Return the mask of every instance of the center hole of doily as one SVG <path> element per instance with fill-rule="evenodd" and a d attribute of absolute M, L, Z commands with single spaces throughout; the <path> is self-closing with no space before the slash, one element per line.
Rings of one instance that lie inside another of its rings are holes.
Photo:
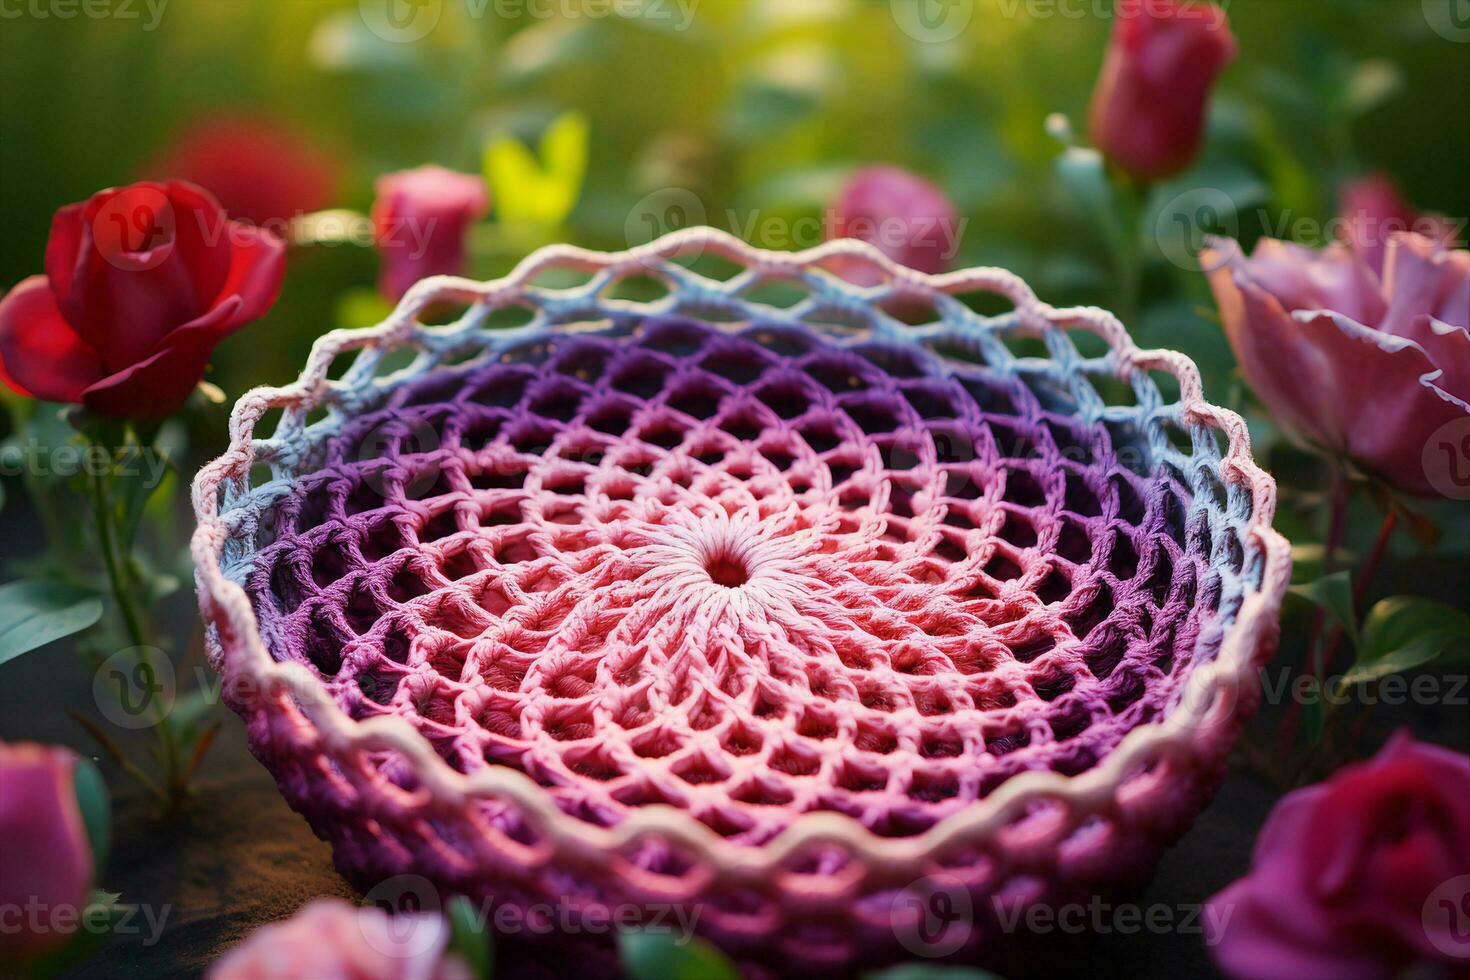
<path fill-rule="evenodd" d="M 705 562 L 705 568 L 712 581 L 719 585 L 733 589 L 744 585 L 750 579 L 750 570 L 743 561 L 724 553 L 717 553 L 708 557 Z"/>

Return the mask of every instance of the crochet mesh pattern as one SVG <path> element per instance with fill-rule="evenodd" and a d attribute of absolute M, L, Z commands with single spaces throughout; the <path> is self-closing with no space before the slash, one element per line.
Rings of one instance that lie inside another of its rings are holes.
<path fill-rule="evenodd" d="M 711 906 L 708 932 L 727 944 L 845 963 L 870 934 L 897 936 L 895 889 L 942 868 L 975 896 L 1032 881 L 1101 881 L 1141 864 L 1194 816 L 1257 694 L 1251 672 L 1270 647 L 1288 568 L 1285 543 L 1269 529 L 1275 486 L 1250 462 L 1243 424 L 1200 400 L 1194 367 L 1177 354 L 1137 351 L 1107 313 L 1045 308 L 1015 278 L 992 269 L 921 277 L 850 241 L 795 255 L 764 254 L 704 228 L 617 255 L 545 249 L 500 283 L 427 280 L 382 328 L 324 337 L 298 385 L 248 394 L 235 409 L 232 450 L 195 481 L 201 595 L 220 669 L 257 685 L 230 700 L 248 721 L 253 746 L 359 882 L 412 871 L 450 888 L 525 903 L 552 895 L 605 904 L 659 895 Z M 1017 310 L 984 318 L 950 295 L 976 289 L 1001 291 Z M 832 260 L 871 262 L 885 281 L 859 289 L 823 271 Z M 693 248 L 738 264 L 723 281 L 672 260 Z M 428 328 L 415 317 L 446 298 L 470 305 L 453 325 Z M 910 326 L 884 312 L 889 300 L 932 305 L 931 322 Z M 637 303 L 615 293 L 632 276 L 663 284 L 663 298 Z M 285 410 L 272 438 L 251 436 L 267 406 Z M 805 294 L 788 306 L 759 296 L 775 282 Z M 338 353 L 363 348 L 338 381 L 327 370 Z M 493 316 L 516 307 L 530 323 L 495 329 Z M 581 271 L 584 283 L 542 285 L 549 272 Z"/>

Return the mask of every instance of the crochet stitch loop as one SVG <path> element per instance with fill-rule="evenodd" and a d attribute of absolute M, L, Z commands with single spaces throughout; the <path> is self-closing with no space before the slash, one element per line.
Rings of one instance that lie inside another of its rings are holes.
<path fill-rule="evenodd" d="M 524 903 L 576 894 L 578 902 L 672 900 L 709 906 L 702 929 L 726 945 L 838 963 L 904 933 L 899 896 L 917 880 L 953 872 L 971 897 L 1127 877 L 1193 819 L 1258 693 L 1254 670 L 1270 650 L 1290 564 L 1286 542 L 1270 528 L 1275 484 L 1252 463 L 1243 421 L 1204 402 L 1194 365 L 1177 353 L 1139 351 L 1107 312 L 1046 307 L 1013 274 L 986 268 L 925 277 L 853 241 L 793 254 L 761 252 L 712 229 L 691 229 L 621 254 L 545 248 L 497 283 L 438 278 L 418 284 L 383 326 L 322 337 L 296 385 L 247 393 L 232 413 L 230 450 L 195 479 L 195 555 L 213 659 L 262 759 L 359 883 L 412 871 L 448 888 Z M 824 270 L 833 259 L 872 263 L 884 281 L 857 288 Z M 979 290 L 1005 295 L 1015 311 L 984 318 L 954 297 Z M 452 325 L 422 326 L 417 315 L 449 299 L 470 307 Z M 883 312 L 887 300 L 933 307 L 931 322 L 909 326 Z M 658 300 L 620 299 L 620 283 L 636 278 L 661 284 Z M 737 266 L 725 280 L 693 271 L 690 252 Z M 283 409 L 273 436 L 253 435 L 270 408 Z M 340 354 L 361 350 L 337 380 L 329 369 Z M 527 322 L 497 325 L 513 309 Z"/>

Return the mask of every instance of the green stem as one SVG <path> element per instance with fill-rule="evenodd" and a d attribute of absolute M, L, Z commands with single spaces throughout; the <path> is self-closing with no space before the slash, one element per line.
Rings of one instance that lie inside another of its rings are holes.
<path fill-rule="evenodd" d="M 132 598 L 132 592 L 122 565 L 119 559 L 114 539 L 114 523 L 112 519 L 112 505 L 108 477 L 99 472 L 94 477 L 93 505 L 104 564 L 111 589 L 120 612 L 131 643 L 138 647 L 146 646 L 146 636 L 140 616 Z"/>
<path fill-rule="evenodd" d="M 1119 219 L 1122 230 L 1116 263 L 1119 280 L 1118 317 L 1136 337 L 1141 327 L 1139 320 L 1142 307 L 1142 281 L 1144 229 L 1140 226 L 1148 191 L 1147 185 L 1141 184 L 1126 175 L 1121 175 L 1116 186 L 1120 212 Z"/>
<path fill-rule="evenodd" d="M 136 603 L 131 554 L 126 557 L 120 555 L 116 538 L 117 532 L 109 475 L 98 471 L 93 480 L 93 504 L 103 562 L 112 592 L 131 644 L 138 648 L 148 647 L 146 630 Z M 159 763 L 163 770 L 169 805 L 176 806 L 181 800 L 185 789 L 180 780 L 179 746 L 172 730 L 161 715 L 153 726 Z"/>
<path fill-rule="evenodd" d="M 1338 474 L 1334 482 L 1331 512 L 1323 557 L 1323 578 L 1336 572 L 1336 558 L 1345 536 L 1351 493 L 1351 485 L 1345 476 Z M 1319 680 L 1323 679 L 1326 663 L 1322 648 L 1322 636 L 1326 621 L 1326 610 L 1319 610 L 1314 625 L 1310 648 L 1312 659 L 1313 673 Z"/>
<path fill-rule="evenodd" d="M 1353 616 L 1360 616 L 1372 586 L 1397 526 L 1398 516 L 1396 511 L 1390 508 L 1381 524 L 1373 546 L 1360 569 L 1357 583 L 1353 591 Z M 1334 661 L 1345 638 L 1344 630 L 1339 626 L 1333 632 L 1328 642 L 1324 659 L 1327 668 Z M 1326 710 L 1330 719 L 1337 706 L 1336 701 L 1329 701 Z M 1371 703 L 1363 714 L 1371 711 Z"/>
<path fill-rule="evenodd" d="M 1343 473 L 1334 471 L 1331 508 L 1325 540 L 1322 576 L 1330 575 L 1335 569 L 1337 554 L 1345 534 L 1352 485 Z M 1300 731 L 1303 708 L 1301 700 L 1295 700 L 1283 716 L 1277 730 L 1277 753 L 1286 765 L 1292 758 L 1292 747 Z M 1325 662 L 1322 649 L 1323 634 L 1326 623 L 1326 610 L 1318 609 L 1313 618 L 1307 644 L 1307 664 L 1311 674 L 1320 684 L 1324 682 Z"/>

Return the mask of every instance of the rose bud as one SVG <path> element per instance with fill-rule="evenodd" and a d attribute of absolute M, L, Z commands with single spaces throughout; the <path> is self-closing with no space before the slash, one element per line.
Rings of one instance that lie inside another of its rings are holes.
<path fill-rule="evenodd" d="M 74 785 L 76 756 L 67 749 L 29 744 L 0 744 L 0 840 L 4 840 L 8 855 L 0 864 L 0 909 L 12 910 L 0 923 L 0 964 L 28 959 L 59 947 L 72 937 L 83 912 L 88 906 L 93 872 L 93 855 Z"/>
<path fill-rule="evenodd" d="M 77 403 L 115 418 L 161 417 L 178 408 L 202 378 L 213 348 L 229 334 L 263 315 L 275 301 L 283 279 L 285 246 L 272 232 L 228 219 L 212 195 L 191 183 L 171 181 L 101 191 L 86 202 L 64 207 L 54 216 L 45 259 L 46 275 L 26 278 L 0 301 L 0 376 L 22 394 L 51 401 Z"/>
<path fill-rule="evenodd" d="M 1209 3 L 1173 0 L 1117 0 L 1111 40 L 1090 107 L 1090 133 L 1093 144 L 1116 166 L 1142 180 L 1155 181 L 1183 171 L 1197 156 L 1202 140 L 1208 100 L 1217 74 L 1233 60 L 1238 50 L 1223 9 Z"/>
<path fill-rule="evenodd" d="M 376 183 L 376 199 L 371 212 L 381 261 L 380 290 L 389 301 L 397 301 L 416 281 L 432 275 L 462 275 L 466 266 L 466 239 L 470 227 L 488 211 L 490 197 L 482 179 L 430 165 L 381 176 Z"/>
<path fill-rule="evenodd" d="M 144 169 L 149 176 L 188 180 L 209 190 L 231 218 L 245 220 L 283 232 L 285 223 L 293 217 L 332 206 L 339 169 L 325 153 L 296 130 L 273 118 L 242 115 L 219 118 L 187 130 L 161 157 Z"/>
<path fill-rule="evenodd" d="M 1344 768 L 1326 782 L 1290 793 L 1274 809 L 1256 842 L 1251 871 L 1208 902 L 1204 918 L 1211 955 L 1224 973 L 1238 980 L 1335 980 L 1405 976 L 1418 964 L 1440 963 L 1454 971 L 1470 954 L 1463 910 L 1470 906 L 1470 881 L 1454 881 L 1470 874 L 1470 757 L 1416 741 L 1405 733 L 1395 737 L 1374 759 Z"/>
<path fill-rule="evenodd" d="M 895 166 L 872 166 L 855 172 L 842 188 L 832 207 L 828 238 L 853 238 L 867 242 L 894 261 L 918 271 L 933 274 L 944 271 L 956 251 L 959 223 L 955 210 L 941 189 L 926 179 Z M 871 284 L 877 278 L 859 275 L 864 284 Z M 852 263 L 852 271 L 859 271 L 858 263 Z M 861 268 L 877 272 L 864 264 Z"/>
<path fill-rule="evenodd" d="M 209 980 L 470 980 L 470 969 L 460 957 L 445 953 L 452 934 L 446 919 L 436 914 L 412 913 L 392 916 L 376 906 L 355 907 L 339 899 L 315 899 L 289 919 L 260 927 L 216 961 L 207 974 Z"/>
<path fill-rule="evenodd" d="M 1391 238 L 1382 282 L 1356 253 L 1339 243 L 1320 250 L 1264 238 L 1248 259 L 1234 241 L 1215 239 L 1202 254 L 1229 341 L 1248 383 L 1286 433 L 1299 444 L 1347 461 L 1404 492 L 1428 495 L 1437 492 L 1424 465 L 1424 452 L 1437 430 L 1470 414 L 1470 253 L 1409 232 Z"/>

